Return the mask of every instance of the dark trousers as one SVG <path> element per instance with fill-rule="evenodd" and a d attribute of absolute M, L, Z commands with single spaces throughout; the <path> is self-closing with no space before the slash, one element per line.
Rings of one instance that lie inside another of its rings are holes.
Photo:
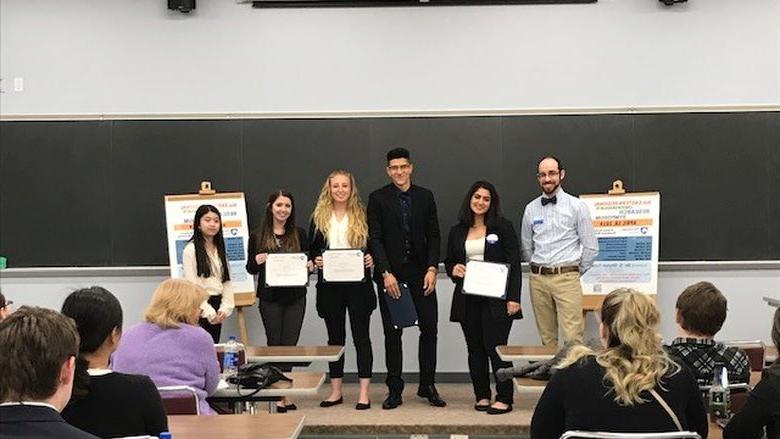
<path fill-rule="evenodd" d="M 419 369 L 419 386 L 433 385 L 435 381 L 438 313 L 437 297 L 435 291 L 425 297 L 423 293 L 423 280 L 425 273 L 425 267 L 420 267 L 416 264 L 405 264 L 402 268 L 400 273 L 394 273 L 399 283 L 406 283 L 409 287 L 418 316 L 418 324 L 420 332 L 418 353 Z M 404 383 L 402 378 L 403 366 L 402 339 L 403 329 L 394 328 L 388 308 L 383 295 L 387 294 L 382 283 L 378 281 L 379 304 L 385 339 L 385 356 L 387 372 L 386 382 L 390 393 L 399 394 L 403 391 Z"/>
<path fill-rule="evenodd" d="M 512 363 L 501 360 L 496 351 L 496 346 L 506 345 L 512 322 L 511 320 L 501 321 L 496 321 L 491 312 L 487 298 L 466 296 L 465 320 L 460 323 L 467 343 L 469 370 L 474 390 L 476 402 L 482 399 L 491 399 L 489 363 L 492 363 L 493 375 L 500 368 L 512 367 Z M 496 401 L 508 404 L 513 404 L 513 380 L 502 381 L 496 380 Z"/>
<path fill-rule="evenodd" d="M 211 335 L 213 340 L 215 344 L 220 342 L 222 324 L 211 324 L 208 320 L 204 318 L 199 318 L 199 325 L 204 329 Z M 221 304 L 222 298 L 221 294 L 216 296 L 209 296 L 208 302 L 214 309 L 218 311 Z"/>
<path fill-rule="evenodd" d="M 298 342 L 303 322 L 306 304 L 306 297 L 304 296 L 286 305 L 276 301 L 269 301 L 261 299 L 258 306 L 266 333 L 267 341 L 267 346 L 295 346 Z M 289 372 L 292 368 L 292 364 L 282 363 L 275 363 L 282 371 Z"/>
<path fill-rule="evenodd" d="M 346 341 L 346 314 L 349 313 L 349 321 L 356 353 L 359 378 L 372 378 L 373 356 L 369 330 L 372 307 L 367 306 L 367 302 L 373 302 L 373 291 L 370 284 L 361 284 L 357 285 L 347 284 L 333 284 L 319 286 L 318 300 L 327 300 L 327 306 L 321 306 L 328 334 L 328 345 L 344 345 Z M 344 354 L 340 359 L 329 363 L 330 378 L 344 378 Z M 365 294 L 372 294 L 371 301 L 366 301 Z"/>

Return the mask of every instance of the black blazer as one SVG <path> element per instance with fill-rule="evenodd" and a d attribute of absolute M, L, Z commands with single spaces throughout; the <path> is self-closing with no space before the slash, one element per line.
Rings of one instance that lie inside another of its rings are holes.
<path fill-rule="evenodd" d="M 97 437 L 76 428 L 65 422 L 59 413 L 51 408 L 42 406 L 20 405 L 0 407 L 0 439 L 25 437 L 32 438 L 84 439 L 97 439 Z"/>
<path fill-rule="evenodd" d="M 512 316 L 507 316 L 506 301 L 512 301 L 520 303 L 521 287 L 521 259 L 517 236 L 511 222 L 503 218 L 499 218 L 498 222 L 495 226 L 487 228 L 487 236 L 494 234 L 498 236 L 498 241 L 494 243 L 485 242 L 484 260 L 488 262 L 498 262 L 511 264 L 505 300 L 489 298 L 491 313 L 496 321 L 505 321 L 509 319 L 522 319 L 522 311 Z M 452 276 L 452 271 L 455 265 L 466 263 L 465 243 L 468 232 L 468 227 L 457 223 L 450 231 L 448 241 L 448 249 L 445 264 L 447 273 L 456 285 L 454 291 L 450 317 L 451 321 L 460 322 L 465 320 L 466 297 L 462 292 L 464 279 Z"/>
<path fill-rule="evenodd" d="M 401 191 L 392 183 L 370 193 L 367 211 L 369 230 L 369 246 L 375 262 L 375 277 L 379 280 L 384 270 L 396 274 L 400 271 L 406 251 L 405 247 L 399 195 Z M 411 239 L 412 251 L 423 271 L 426 267 L 437 267 L 439 262 L 440 248 L 440 234 L 435 200 L 431 191 L 413 184 L 408 191 L 411 196 Z"/>
<path fill-rule="evenodd" d="M 271 301 L 280 302 L 288 304 L 306 295 L 307 287 L 283 287 L 269 288 L 265 286 L 265 264 L 256 264 L 255 256 L 263 251 L 257 251 L 260 239 L 259 232 L 255 233 L 253 232 L 250 236 L 248 244 L 248 253 L 246 269 L 250 274 L 257 275 L 257 279 L 256 296 L 264 300 Z M 300 252 L 308 254 L 309 241 L 305 230 L 299 227 L 296 227 L 301 248 Z"/>

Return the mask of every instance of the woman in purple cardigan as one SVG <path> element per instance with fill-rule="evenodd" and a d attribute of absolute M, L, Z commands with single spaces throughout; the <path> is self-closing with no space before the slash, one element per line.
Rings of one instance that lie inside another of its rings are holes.
<path fill-rule="evenodd" d="M 112 357 L 112 369 L 119 372 L 148 375 L 158 387 L 164 386 L 185 385 L 194 388 L 198 396 L 201 414 L 215 414 L 206 401 L 206 397 L 216 391 L 220 370 L 211 336 L 198 325 L 200 306 L 207 297 L 206 290 L 188 281 L 179 279 L 170 279 L 161 283 L 155 291 L 151 303 L 147 308 L 144 316 L 145 322 L 132 327 L 125 332 L 121 340 L 119 347 Z"/>

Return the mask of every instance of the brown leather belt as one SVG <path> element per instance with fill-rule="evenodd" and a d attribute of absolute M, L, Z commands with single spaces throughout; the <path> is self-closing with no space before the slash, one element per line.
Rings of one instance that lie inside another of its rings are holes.
<path fill-rule="evenodd" d="M 579 266 L 548 267 L 535 265 L 531 264 L 530 267 L 531 272 L 535 274 L 548 275 L 558 274 L 562 274 L 572 272 L 579 271 Z"/>

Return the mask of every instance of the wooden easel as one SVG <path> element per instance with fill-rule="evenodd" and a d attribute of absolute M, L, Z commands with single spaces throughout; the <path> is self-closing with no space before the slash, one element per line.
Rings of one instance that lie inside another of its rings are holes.
<path fill-rule="evenodd" d="M 256 301 L 256 295 L 254 291 L 249 292 L 234 292 L 234 301 L 236 312 L 240 343 L 241 341 L 245 346 L 249 344 L 248 333 L 246 325 L 246 320 L 244 312 L 244 308 L 248 306 L 254 306 Z M 220 195 L 213 190 L 210 181 L 202 181 L 200 184 L 200 189 L 198 192 L 198 197 L 211 198 L 218 198 Z"/>

